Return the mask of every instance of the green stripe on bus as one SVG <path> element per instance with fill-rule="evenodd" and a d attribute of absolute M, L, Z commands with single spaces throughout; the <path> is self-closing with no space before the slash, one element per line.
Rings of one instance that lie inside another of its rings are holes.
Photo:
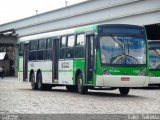
<path fill-rule="evenodd" d="M 52 70 L 40 70 L 43 72 L 52 72 Z"/>
<path fill-rule="evenodd" d="M 58 72 L 73 72 L 73 70 L 58 70 Z"/>

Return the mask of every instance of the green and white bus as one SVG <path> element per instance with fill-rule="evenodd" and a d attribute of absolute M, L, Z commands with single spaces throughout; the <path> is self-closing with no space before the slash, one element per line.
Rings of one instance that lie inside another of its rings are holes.
<path fill-rule="evenodd" d="M 160 88 L 160 40 L 150 40 L 149 42 L 148 40 L 149 48 L 149 52 L 150 66 L 150 71 L 149 69 L 150 73 L 150 77 L 149 84 L 154 85 L 158 85 Z"/>
<path fill-rule="evenodd" d="M 149 70 L 147 42 L 146 35 L 144 27 L 140 26 L 133 25 L 115 24 L 105 24 L 101 25 L 93 25 L 70 29 L 62 30 L 46 33 L 19 38 L 19 79 L 22 80 L 31 82 L 32 89 L 36 90 L 49 89 L 53 86 L 65 86 L 69 90 L 78 90 L 78 92 L 82 94 L 86 93 L 90 89 L 107 89 L 109 90 L 118 89 L 122 95 L 127 95 L 131 87 L 143 87 L 148 86 L 149 78 Z"/>

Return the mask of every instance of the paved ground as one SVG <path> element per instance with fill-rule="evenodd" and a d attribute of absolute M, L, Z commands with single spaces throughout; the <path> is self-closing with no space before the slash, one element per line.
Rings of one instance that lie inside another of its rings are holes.
<path fill-rule="evenodd" d="M 78 93 L 68 92 L 66 91 L 65 87 L 56 87 L 51 90 L 53 91 L 35 91 L 31 90 L 30 83 L 22 82 L 18 81 L 17 78 L 5 78 L 4 80 L 0 79 L 0 114 L 6 113 L 19 114 L 46 114 L 66 113 L 64 114 L 71 113 L 87 113 L 92 114 L 97 113 L 104 114 L 102 113 L 113 114 L 118 114 L 116 113 L 125 114 L 133 114 L 160 113 L 160 89 L 132 89 L 129 94 L 129 95 L 125 97 L 121 97 L 118 90 L 110 91 L 91 91 L 86 95 L 79 95 Z"/>

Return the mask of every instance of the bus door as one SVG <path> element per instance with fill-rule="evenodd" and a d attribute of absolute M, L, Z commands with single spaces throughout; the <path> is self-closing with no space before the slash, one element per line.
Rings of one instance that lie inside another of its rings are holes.
<path fill-rule="evenodd" d="M 23 81 L 27 81 L 28 77 L 28 43 L 24 43 L 24 47 L 23 51 L 24 49 L 23 54 Z"/>
<path fill-rule="evenodd" d="M 95 35 L 93 34 L 89 35 L 86 35 L 86 48 L 85 52 L 86 50 L 85 57 L 85 77 L 86 79 L 85 80 L 86 84 L 93 84 L 93 80 L 94 70 L 95 65 L 94 64 L 95 53 L 94 50 L 94 43 Z"/>
<path fill-rule="evenodd" d="M 53 80 L 58 80 L 58 60 L 59 46 L 59 39 L 54 39 L 53 42 L 53 50 L 52 54 L 53 56 L 52 69 L 52 79 L 54 83 L 55 81 Z"/>

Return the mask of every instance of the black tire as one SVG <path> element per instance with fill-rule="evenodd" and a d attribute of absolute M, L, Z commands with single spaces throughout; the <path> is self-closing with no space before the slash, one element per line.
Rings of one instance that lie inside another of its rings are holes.
<path fill-rule="evenodd" d="M 66 88 L 68 91 L 73 92 L 77 91 L 77 86 L 71 85 L 67 85 Z"/>
<path fill-rule="evenodd" d="M 88 92 L 88 87 L 87 86 L 83 86 L 83 82 L 82 77 L 83 79 L 81 72 L 78 76 L 78 81 L 77 79 L 78 84 L 77 82 L 78 91 L 80 94 L 84 94 Z"/>
<path fill-rule="evenodd" d="M 42 82 L 42 74 L 39 72 L 38 71 L 37 78 L 37 89 L 40 90 L 44 90 L 45 88 L 44 84 Z"/>
<path fill-rule="evenodd" d="M 30 77 L 31 85 L 32 90 L 37 90 L 37 82 L 35 81 L 35 77 L 34 73 L 31 73 Z"/>
<path fill-rule="evenodd" d="M 52 89 L 52 85 L 50 84 L 45 84 L 44 86 L 44 90 L 46 90 L 50 91 Z"/>
<path fill-rule="evenodd" d="M 128 87 L 124 88 L 119 88 L 120 93 L 123 97 L 124 96 L 128 95 L 130 88 L 126 88 Z"/>

